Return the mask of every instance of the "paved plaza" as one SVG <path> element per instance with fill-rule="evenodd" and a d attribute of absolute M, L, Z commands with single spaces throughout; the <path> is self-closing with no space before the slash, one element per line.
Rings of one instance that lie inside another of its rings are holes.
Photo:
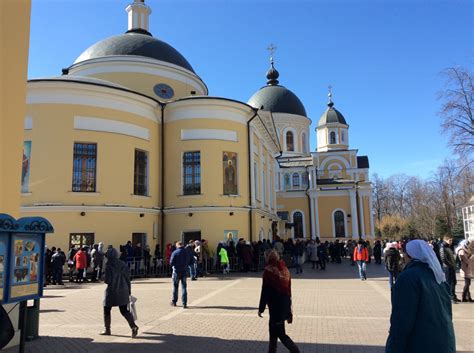
<path fill-rule="evenodd" d="M 261 283 L 260 273 L 246 276 L 210 277 L 188 282 L 189 309 L 175 308 L 170 306 L 171 287 L 170 278 L 156 278 L 132 281 L 132 292 L 137 298 L 139 338 L 131 340 L 128 326 L 117 308 L 113 308 L 112 336 L 107 337 L 98 335 L 103 328 L 102 307 L 105 284 L 67 285 L 63 288 L 52 286 L 47 288 L 41 304 L 40 339 L 27 343 L 27 353 L 84 352 L 147 352 L 208 353 L 212 352 L 235 353 L 265 352 L 267 348 L 268 332 L 268 311 L 264 315 L 264 319 L 256 317 Z M 389 325 L 390 305 L 390 293 L 385 272 L 383 266 L 371 264 L 368 268 L 369 281 L 357 280 L 356 269 L 346 263 L 340 264 L 329 264 L 326 272 L 311 269 L 307 264 L 302 275 L 293 275 L 292 287 L 293 293 L 294 323 L 286 326 L 288 333 L 298 344 L 303 352 L 336 353 L 383 353 Z M 464 304 L 453 305 L 457 345 L 458 352 L 474 352 L 474 304 Z M 279 352 L 285 352 L 284 347 L 279 343 Z M 16 349 L 5 351 L 13 353 Z"/>

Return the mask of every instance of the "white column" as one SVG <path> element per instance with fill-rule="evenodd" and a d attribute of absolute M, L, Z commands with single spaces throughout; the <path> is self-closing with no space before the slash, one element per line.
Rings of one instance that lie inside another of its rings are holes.
<path fill-rule="evenodd" d="M 370 236 L 374 237 L 375 235 L 374 227 L 373 212 L 372 196 L 370 194 L 369 196 L 369 209 L 370 227 Z"/>
<path fill-rule="evenodd" d="M 349 190 L 350 198 L 351 212 L 352 232 L 352 237 L 355 239 L 359 237 L 358 226 L 357 208 L 356 199 L 356 194 L 354 189 L 350 189 L 352 190 Z"/>
<path fill-rule="evenodd" d="M 319 212 L 319 198 L 317 192 L 314 197 L 314 216 L 313 214 L 315 221 L 315 236 L 317 237 L 321 237 L 320 231 Z"/>
<path fill-rule="evenodd" d="M 363 237 L 366 235 L 365 228 L 364 208 L 363 198 L 364 198 L 363 196 L 359 194 L 359 209 L 360 213 L 361 231 L 361 236 Z"/>

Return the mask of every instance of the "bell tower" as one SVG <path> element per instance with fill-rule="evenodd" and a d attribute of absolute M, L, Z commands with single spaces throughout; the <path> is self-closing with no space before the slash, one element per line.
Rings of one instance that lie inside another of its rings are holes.
<path fill-rule="evenodd" d="M 324 152 L 336 150 L 347 150 L 349 147 L 349 140 L 348 131 L 349 127 L 343 115 L 339 111 L 334 108 L 334 103 L 332 97 L 332 87 L 329 85 L 328 102 L 328 107 L 321 117 L 316 128 L 317 138 L 317 152 Z"/>

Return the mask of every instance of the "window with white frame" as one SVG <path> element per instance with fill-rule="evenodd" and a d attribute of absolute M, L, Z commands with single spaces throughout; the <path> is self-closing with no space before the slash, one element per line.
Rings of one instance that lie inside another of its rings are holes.
<path fill-rule="evenodd" d="M 287 131 L 286 134 L 286 150 L 289 151 L 294 151 L 294 135 L 292 131 Z"/>
<path fill-rule="evenodd" d="M 292 179 L 292 184 L 293 188 L 298 188 L 300 185 L 300 178 L 299 174 L 295 172 L 294 174 L 293 172 Z"/>

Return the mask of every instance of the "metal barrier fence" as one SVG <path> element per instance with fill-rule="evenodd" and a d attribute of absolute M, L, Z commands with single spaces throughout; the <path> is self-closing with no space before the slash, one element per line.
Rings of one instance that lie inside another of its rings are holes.
<path fill-rule="evenodd" d="M 162 259 L 153 259 L 149 262 L 142 259 L 133 259 L 130 261 L 126 261 L 130 269 L 131 278 L 159 277 L 166 276 L 171 276 L 172 272 L 172 268 Z M 265 266 L 265 262 L 263 254 L 260 254 L 258 258 L 252 258 L 252 262 L 250 266 L 245 266 L 242 260 L 235 256 L 229 256 L 229 261 L 228 270 L 231 272 L 253 272 L 262 271 Z M 216 274 L 223 272 L 223 267 L 219 261 L 216 261 L 216 258 L 210 257 L 212 258 L 203 259 L 201 262 L 194 264 L 197 275 Z M 294 266 L 292 254 L 283 254 L 282 257 L 288 267 L 292 267 Z"/>
<path fill-rule="evenodd" d="M 126 262 L 130 270 L 130 274 L 132 278 L 161 277 L 171 276 L 172 272 L 171 266 L 163 259 L 152 259 L 149 261 L 134 258 Z M 252 262 L 250 266 L 245 266 L 242 260 L 235 256 L 229 256 L 229 263 L 228 268 L 229 272 L 255 272 L 262 271 L 265 266 L 265 262 L 263 254 L 259 254 L 259 258 L 252 258 Z M 203 275 L 223 273 L 223 266 L 213 256 L 195 264 L 195 270 L 198 276 Z M 73 266 L 65 270 L 63 274 L 63 279 L 77 280 L 77 272 Z M 288 267 L 295 267 L 294 258 L 291 254 L 285 253 L 281 256 Z M 98 273 L 89 267 L 85 272 L 84 279 L 95 279 Z M 105 267 L 105 261 L 101 273 L 103 278 Z M 305 262 L 306 254 L 303 254 L 303 263 Z"/>

